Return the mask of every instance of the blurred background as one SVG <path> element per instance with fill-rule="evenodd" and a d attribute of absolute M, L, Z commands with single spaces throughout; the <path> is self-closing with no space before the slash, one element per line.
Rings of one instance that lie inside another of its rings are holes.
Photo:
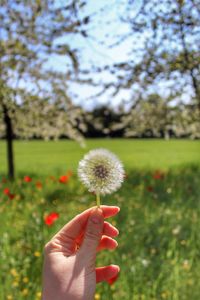
<path fill-rule="evenodd" d="M 0 0 L 0 214 L 0 232 L 2 236 L 0 244 L 0 299 L 39 299 L 41 295 L 41 282 L 42 250 L 46 241 L 73 216 L 95 203 L 93 197 L 79 184 L 76 172 L 78 162 L 89 149 L 104 147 L 116 153 L 124 163 L 126 171 L 126 182 L 120 191 L 104 199 L 104 203 L 121 205 L 121 214 L 113 223 L 120 228 L 119 249 L 114 253 L 101 252 L 98 263 L 118 263 L 121 267 L 120 279 L 111 285 L 99 285 L 94 299 L 172 299 L 176 300 L 199 299 L 200 290 L 199 277 L 199 233 L 200 152 L 200 0 L 194 0 L 84 0 L 53 0 L 8 1 Z"/>

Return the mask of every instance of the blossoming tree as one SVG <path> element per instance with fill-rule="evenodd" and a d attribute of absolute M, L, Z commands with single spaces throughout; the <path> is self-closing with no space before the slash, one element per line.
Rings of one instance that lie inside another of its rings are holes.
<path fill-rule="evenodd" d="M 14 179 L 13 145 L 12 147 L 13 136 L 20 131 L 22 135 L 27 137 L 33 133 L 36 137 L 39 130 L 45 138 L 55 137 L 62 132 L 71 137 L 81 139 L 74 125 L 78 122 L 80 111 L 72 105 L 70 98 L 67 93 L 67 83 L 71 75 L 78 71 L 79 67 L 78 60 L 77 49 L 71 49 L 67 37 L 73 34 L 80 35 L 85 35 L 85 29 L 89 21 L 89 16 L 80 17 L 79 13 L 84 5 L 85 1 L 69 1 L 61 3 L 48 0 L 42 1 L 29 1 L 21 0 L 5 1 L 1 1 L 0 16 L 0 116 L 2 121 L 0 127 L 7 140 L 9 177 Z M 60 58 L 67 63 L 63 72 L 53 69 L 50 64 L 52 57 Z"/>
<path fill-rule="evenodd" d="M 200 43 L 200 36 L 199 32 L 200 28 L 200 2 L 197 0 L 164 0 L 160 1 L 154 0 L 145 0 L 139 1 L 137 14 L 134 10 L 135 0 L 126 1 L 126 7 L 121 17 L 124 23 L 129 27 L 129 31 L 124 35 L 119 36 L 118 43 L 129 42 L 131 50 L 127 61 L 117 64 L 112 67 L 112 71 L 119 77 L 116 87 L 117 90 L 126 89 L 131 89 L 133 98 L 139 94 L 148 94 L 157 91 L 164 98 L 169 96 L 175 100 L 179 99 L 184 100 L 185 98 L 197 106 L 200 113 L 200 57 L 199 53 Z"/>

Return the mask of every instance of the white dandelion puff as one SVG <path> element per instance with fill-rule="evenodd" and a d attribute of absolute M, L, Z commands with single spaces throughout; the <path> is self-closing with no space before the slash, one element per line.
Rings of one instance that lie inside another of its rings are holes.
<path fill-rule="evenodd" d="M 104 195 L 109 194 L 119 189 L 123 181 L 124 177 L 124 170 L 123 166 L 121 162 L 116 155 L 105 149 L 95 149 L 86 154 L 83 159 L 79 162 L 78 171 L 78 175 L 83 184 L 87 187 L 90 192 L 94 192 L 97 196 L 98 207 L 100 204 L 100 194 Z"/>

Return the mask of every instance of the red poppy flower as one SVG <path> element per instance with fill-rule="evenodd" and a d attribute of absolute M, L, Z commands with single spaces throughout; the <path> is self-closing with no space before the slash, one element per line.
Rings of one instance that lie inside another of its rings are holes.
<path fill-rule="evenodd" d="M 3 192 L 5 195 L 9 195 L 10 193 L 10 192 L 9 188 L 5 188 L 3 191 Z"/>
<path fill-rule="evenodd" d="M 33 179 L 28 176 L 25 176 L 24 179 L 25 182 L 31 182 L 32 180 Z"/>
<path fill-rule="evenodd" d="M 37 189 L 42 189 L 42 183 L 39 181 L 37 181 L 36 184 Z"/>
<path fill-rule="evenodd" d="M 8 196 L 11 200 L 15 198 L 15 194 L 11 194 L 11 193 L 9 188 L 5 188 L 3 191 L 4 194 Z"/>
<path fill-rule="evenodd" d="M 60 175 L 59 182 L 64 184 L 68 182 L 69 178 L 69 176 L 67 175 L 62 175 L 61 177 Z"/>
<path fill-rule="evenodd" d="M 147 191 L 152 192 L 153 192 L 153 187 L 151 186 L 147 186 L 146 190 L 147 188 Z"/>
<path fill-rule="evenodd" d="M 109 285 L 115 284 L 113 283 L 118 279 L 119 273 L 117 275 L 112 278 L 108 280 L 107 281 Z"/>
<path fill-rule="evenodd" d="M 15 198 L 15 194 L 12 194 L 10 192 L 8 196 L 10 200 L 13 200 Z"/>
<path fill-rule="evenodd" d="M 164 173 L 158 170 L 156 170 L 153 175 L 152 175 L 155 180 L 160 180 L 164 179 Z"/>
<path fill-rule="evenodd" d="M 44 220 L 45 224 L 49 226 L 53 225 L 54 222 L 59 218 L 59 214 L 55 212 L 51 212 L 53 213 L 48 214 L 45 218 Z"/>

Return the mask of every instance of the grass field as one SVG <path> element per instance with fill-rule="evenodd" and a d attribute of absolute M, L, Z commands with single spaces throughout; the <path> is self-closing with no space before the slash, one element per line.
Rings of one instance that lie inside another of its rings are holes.
<path fill-rule="evenodd" d="M 199 300 L 200 290 L 200 235 L 200 141 L 167 141 L 155 140 L 151 141 L 131 140 L 88 140 L 86 149 L 81 149 L 76 143 L 68 141 L 55 142 L 16 142 L 15 147 L 17 176 L 15 183 L 9 183 L 5 178 L 6 162 L 5 142 L 0 142 L 0 215 L 0 300 L 24 299 L 33 300 L 40 299 L 41 293 L 41 275 L 43 246 L 55 232 L 76 214 L 94 204 L 94 196 L 90 194 L 79 183 L 75 172 L 79 160 L 88 149 L 99 147 L 105 147 L 117 153 L 125 165 L 127 176 L 122 188 L 111 196 L 104 197 L 103 203 L 110 205 L 115 204 L 121 207 L 120 215 L 110 221 L 119 228 L 120 234 L 118 238 L 119 247 L 113 252 L 103 251 L 98 254 L 98 265 L 105 265 L 111 263 L 119 264 L 121 269 L 119 279 L 111 286 L 105 283 L 98 285 L 96 299 L 109 300 L 154 300 L 166 299 L 177 300 Z M 59 213 L 59 218 L 50 227 L 45 223 L 45 218 L 52 212 Z M 70 169 L 73 173 L 64 183 L 59 177 L 66 174 Z"/>
<path fill-rule="evenodd" d="M 189 163 L 200 163 L 200 141 L 174 140 L 169 141 L 157 140 L 123 140 L 117 139 L 113 140 L 99 139 L 94 140 L 88 140 L 86 144 L 86 148 L 80 148 L 77 143 L 70 141 L 46 142 L 36 141 L 32 142 L 20 141 L 14 142 L 15 154 L 16 169 L 18 173 L 22 172 L 26 173 L 28 169 L 31 173 L 42 174 L 46 174 L 50 172 L 64 172 L 66 168 L 76 170 L 79 159 L 91 148 L 104 147 L 118 154 L 125 165 L 127 169 L 138 168 L 167 168 Z M 6 170 L 6 147 L 5 143 L 0 141 L 0 174 Z"/>

